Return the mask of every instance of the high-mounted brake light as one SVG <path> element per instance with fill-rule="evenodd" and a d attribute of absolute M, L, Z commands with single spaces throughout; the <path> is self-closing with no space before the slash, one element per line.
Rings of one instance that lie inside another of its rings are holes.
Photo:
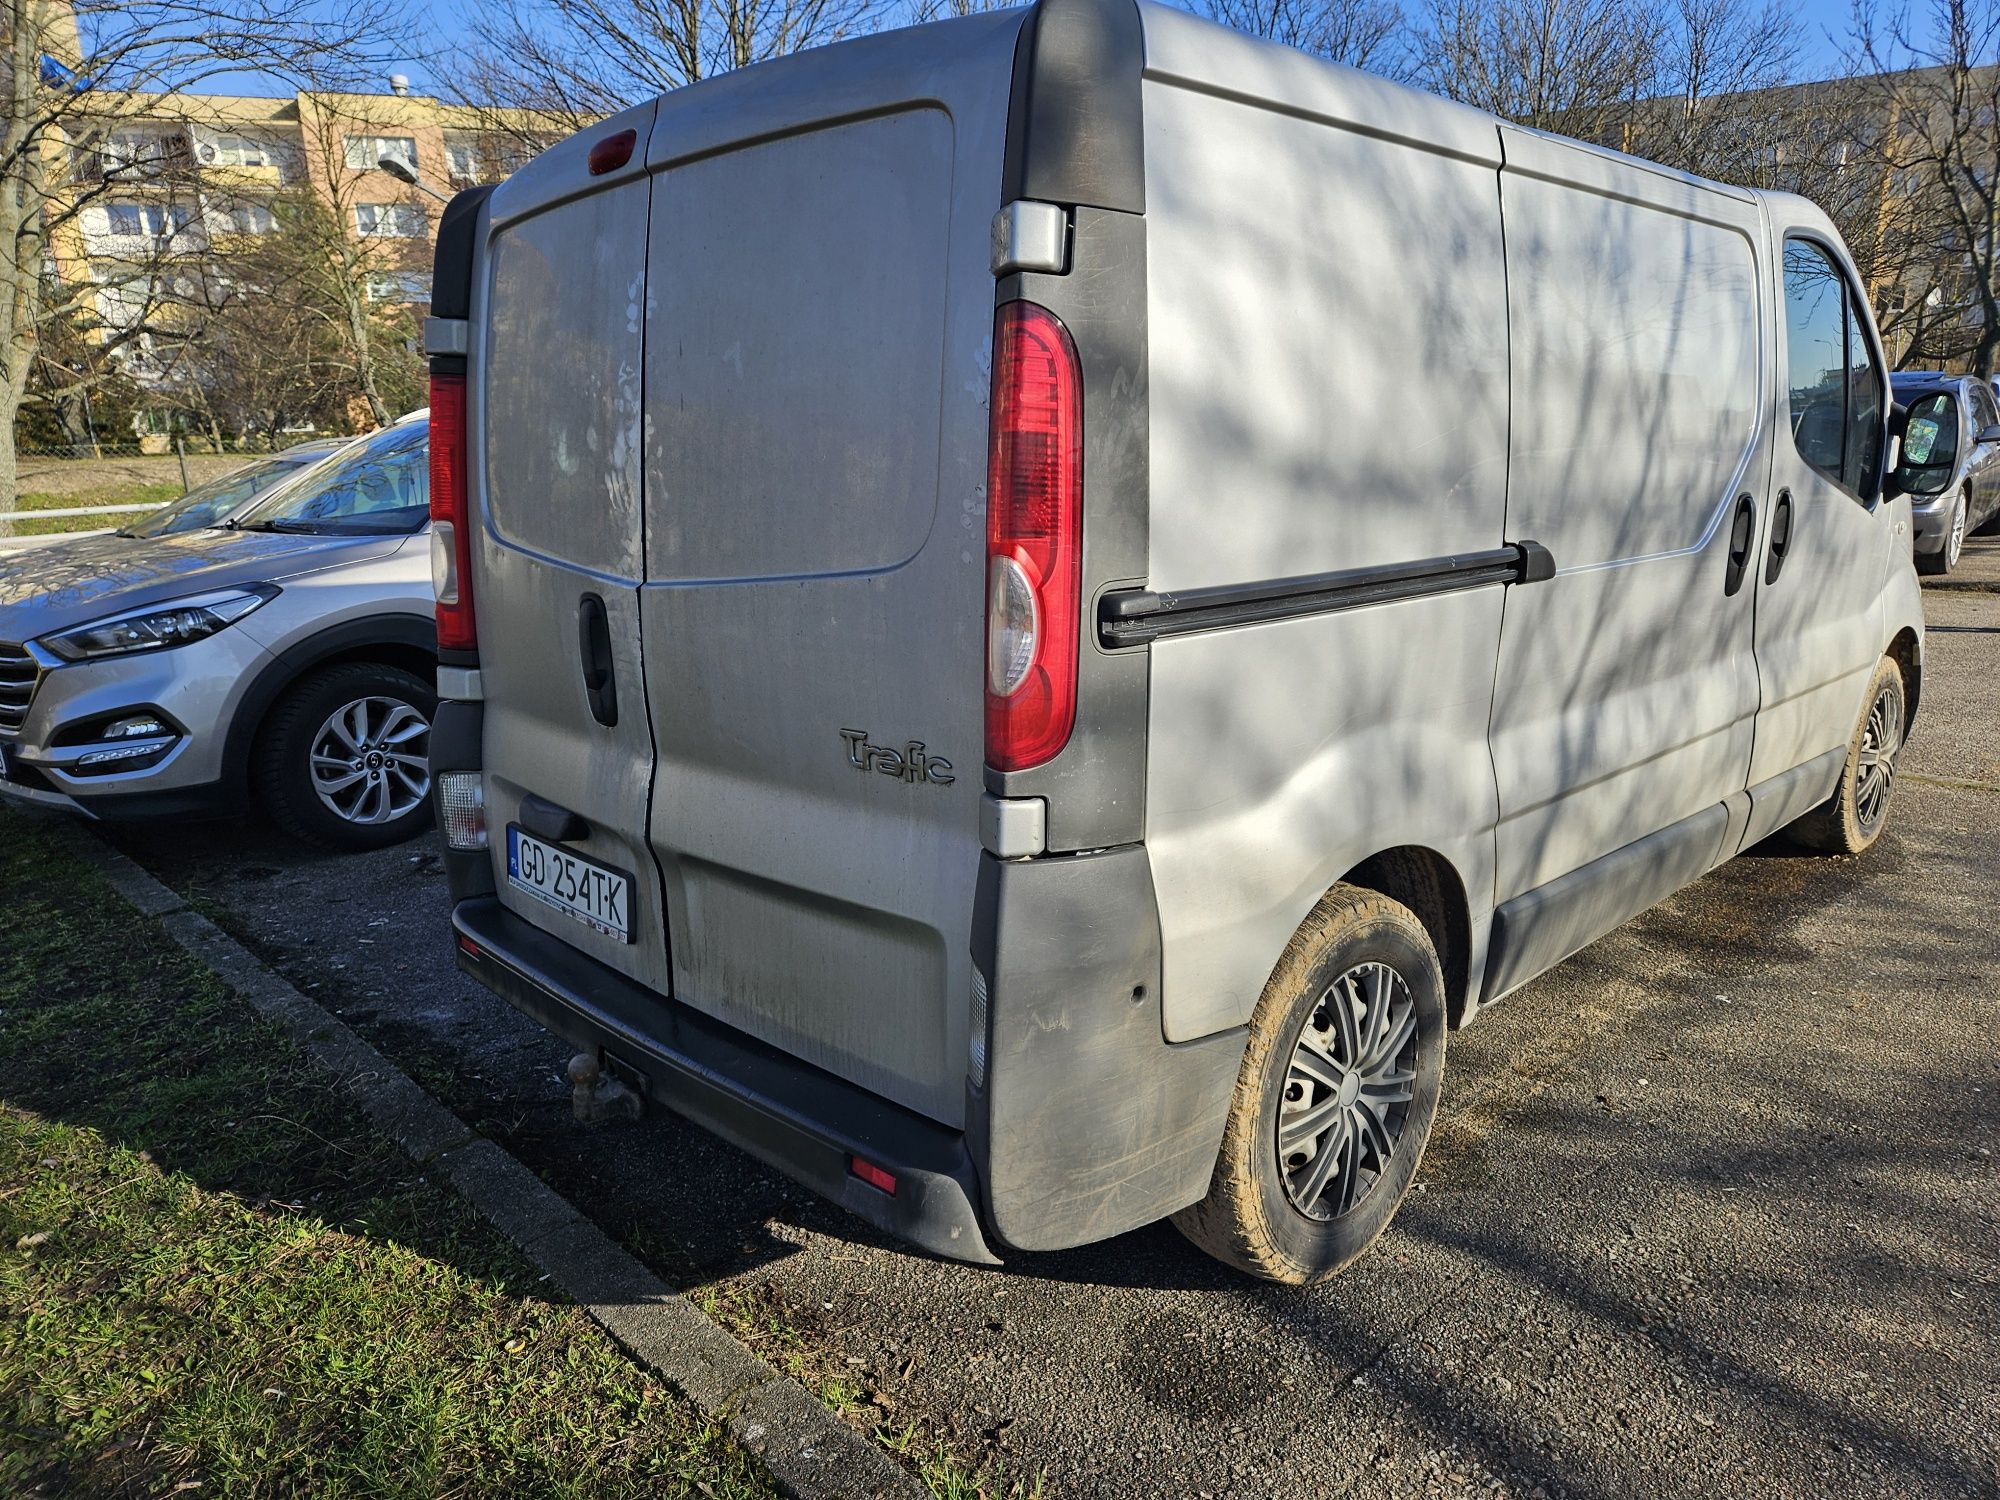
<path fill-rule="evenodd" d="M 590 176 L 603 175 L 624 166 L 630 160 L 636 141 L 636 131 L 630 128 L 604 137 L 592 144 L 587 154 L 587 166 Z"/>
<path fill-rule="evenodd" d="M 1061 750 L 1074 728 L 1081 603 L 1081 379 L 1074 344 L 1060 320 L 1045 308 L 1017 300 L 997 311 L 994 341 L 988 483 L 988 586 L 985 758 L 996 770 L 1015 771 L 1040 765 Z"/>
<path fill-rule="evenodd" d="M 432 577 L 436 599 L 436 627 L 440 650 L 470 651 L 476 648 L 476 630 L 471 589 L 470 560 L 471 533 L 466 480 L 466 386 L 463 374 L 432 374 L 430 380 L 430 435 L 429 444 Z"/>

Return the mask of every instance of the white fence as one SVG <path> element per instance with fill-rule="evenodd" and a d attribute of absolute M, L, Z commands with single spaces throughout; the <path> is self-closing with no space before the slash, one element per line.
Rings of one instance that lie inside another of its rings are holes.
<path fill-rule="evenodd" d="M 85 536 L 100 535 L 114 528 L 107 526 L 93 530 L 68 531 L 22 536 L 3 534 L 12 522 L 23 520 L 100 516 L 109 517 L 154 511 L 161 508 L 162 502 L 154 501 L 145 503 L 82 507 L 0 511 L 0 555 L 22 551 L 41 545 Z"/>

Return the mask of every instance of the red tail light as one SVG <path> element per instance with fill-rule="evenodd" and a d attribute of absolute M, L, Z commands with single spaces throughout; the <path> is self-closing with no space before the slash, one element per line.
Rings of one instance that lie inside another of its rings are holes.
<path fill-rule="evenodd" d="M 1011 302 L 998 309 L 995 328 L 988 482 L 988 591 L 985 747 L 987 763 L 1002 771 L 1024 770 L 1047 761 L 1063 748 L 1074 726 L 1081 603 L 1081 379 L 1073 340 L 1054 314 L 1029 302 Z"/>
<path fill-rule="evenodd" d="M 432 575 L 435 595 L 438 645 L 441 650 L 470 651 L 477 647 L 470 573 L 471 530 L 466 479 L 466 388 L 463 374 L 433 374 L 430 379 L 429 453 Z"/>

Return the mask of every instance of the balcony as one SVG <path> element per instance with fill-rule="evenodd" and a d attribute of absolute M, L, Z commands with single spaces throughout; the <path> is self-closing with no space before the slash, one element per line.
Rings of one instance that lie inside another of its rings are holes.
<path fill-rule="evenodd" d="M 199 170 L 204 186 L 219 189 L 258 189 L 272 191 L 284 185 L 281 170 L 276 164 L 255 166 L 215 163 L 204 163 Z"/>

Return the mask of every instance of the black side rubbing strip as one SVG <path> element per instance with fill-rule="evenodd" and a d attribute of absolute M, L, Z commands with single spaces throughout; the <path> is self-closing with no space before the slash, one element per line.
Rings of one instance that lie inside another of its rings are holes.
<path fill-rule="evenodd" d="M 1026 18 L 1017 44 L 1001 201 L 1026 199 L 1143 214 L 1145 209 L 1141 89 L 1144 49 L 1141 21 L 1135 0 L 1040 0 Z"/>
<path fill-rule="evenodd" d="M 1426 559 L 1409 563 L 1167 593 L 1132 591 L 1107 594 L 1101 602 L 1098 626 L 1101 643 L 1110 648 L 1137 645 L 1165 637 L 1299 617 L 1493 585 L 1540 582 L 1555 575 L 1553 554 L 1536 542 L 1526 541 L 1483 551 Z"/>
<path fill-rule="evenodd" d="M 447 205 L 439 223 L 434 254 L 430 315 L 437 318 L 466 319 L 469 313 L 476 244 L 475 229 L 481 207 L 493 191 L 492 184 L 468 189 L 455 194 Z M 463 355 L 433 355 L 429 363 L 433 374 L 463 374 L 466 366 Z"/>

